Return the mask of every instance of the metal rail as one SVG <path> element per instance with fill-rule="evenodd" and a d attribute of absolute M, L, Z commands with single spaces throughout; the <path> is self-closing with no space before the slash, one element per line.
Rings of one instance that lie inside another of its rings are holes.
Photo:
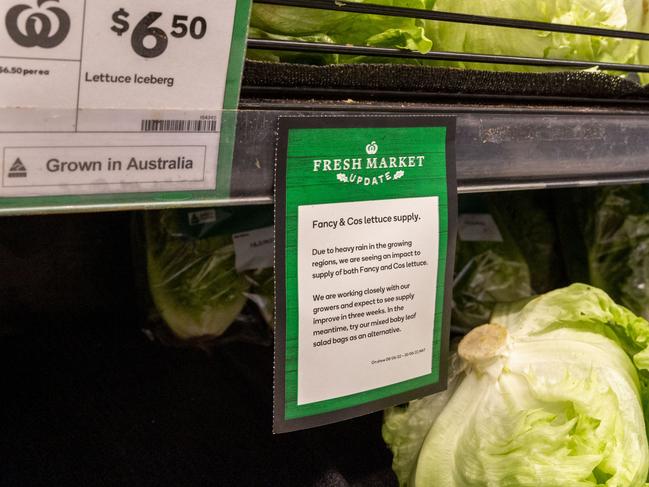
<path fill-rule="evenodd" d="M 646 135 L 649 131 L 649 118 L 646 110 L 629 108 L 559 107 L 514 107 L 391 102 L 362 102 L 354 103 L 304 100 L 268 99 L 256 100 L 243 98 L 238 119 L 238 136 L 232 173 L 231 197 L 271 197 L 273 193 L 273 178 L 277 120 L 286 116 L 326 117 L 336 115 L 367 116 L 445 114 L 457 116 L 456 161 L 458 192 L 463 193 L 600 185 L 649 181 L 649 142 Z"/>
<path fill-rule="evenodd" d="M 348 12 L 423 19 L 430 20 L 511 28 L 599 36 L 649 41 L 649 33 L 619 30 L 545 22 L 457 13 L 379 5 L 367 3 L 359 3 L 342 0 L 254 0 L 258 3 Z"/>
<path fill-rule="evenodd" d="M 396 48 L 388 48 L 295 41 L 287 41 L 260 39 L 248 39 L 248 48 L 265 50 L 299 52 L 314 52 L 318 53 L 384 57 L 467 62 L 480 63 L 551 67 L 561 67 L 575 69 L 585 69 L 598 68 L 604 70 L 630 72 L 649 72 L 649 65 L 643 65 L 586 61 L 550 59 L 529 57 L 466 53 L 439 51 L 433 51 L 423 54 L 419 52 L 404 50 Z"/>

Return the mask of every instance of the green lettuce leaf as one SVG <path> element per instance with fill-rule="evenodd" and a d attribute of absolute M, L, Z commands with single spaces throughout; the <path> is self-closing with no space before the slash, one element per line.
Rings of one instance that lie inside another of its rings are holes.
<path fill-rule="evenodd" d="M 443 22 L 312 9 L 256 4 L 252 10 L 250 38 L 294 40 L 396 48 L 426 53 L 433 49 L 441 51 L 621 63 L 649 63 L 649 43 L 626 39 L 477 25 L 452 22 Z M 643 7 L 643 0 L 528 0 L 516 1 L 462 0 L 356 0 L 360 3 L 366 3 L 451 12 L 631 31 L 647 31 L 649 23 Z M 484 70 L 538 72 L 569 69 L 498 64 L 436 61 L 304 53 L 262 52 L 252 50 L 248 54 L 250 59 L 321 64 L 335 63 L 392 62 L 426 64 Z M 642 81 L 649 82 L 649 75 L 640 75 Z"/>
<path fill-rule="evenodd" d="M 590 36 L 445 22 L 427 21 L 426 32 L 436 46 L 446 51 L 467 52 L 489 54 L 622 63 L 637 63 L 640 59 L 640 41 Z M 643 29 L 644 13 L 642 0 L 561 0 L 555 1 L 539 0 L 501 1 L 479 0 L 436 0 L 434 10 L 489 16 L 622 30 L 639 31 Z M 466 68 L 505 71 L 546 71 L 550 68 L 477 63 L 452 62 L 439 64 Z"/>
<path fill-rule="evenodd" d="M 382 431 L 383 439 L 390 447 L 393 454 L 393 468 L 401 485 L 407 485 L 416 463 L 422 445 L 430 428 L 447 404 L 460 381 L 463 368 L 458 356 L 452 355 L 450 362 L 447 390 L 440 393 L 412 401 L 406 405 L 390 408 L 384 412 L 384 421 Z"/>
<path fill-rule="evenodd" d="M 519 234 L 531 231 L 534 224 L 532 219 L 525 220 L 524 228 L 518 229 L 522 225 L 515 216 L 515 211 L 510 206 L 511 201 L 507 198 L 501 202 L 499 198 L 481 195 L 471 195 L 460 198 L 460 213 L 462 217 L 490 219 L 500 235 L 490 235 L 481 240 L 464 240 L 460 230 L 457 241 L 455 264 L 455 275 L 453 287 L 453 303 L 452 322 L 454 326 L 466 330 L 487 323 L 496 304 L 516 301 L 533 295 L 530 270 L 516 239 L 511 235 L 515 230 Z M 525 209 L 529 209 L 530 205 L 525 205 Z M 540 256 L 535 258 L 539 260 L 543 260 Z M 541 242 L 548 240 L 544 237 Z"/>
<path fill-rule="evenodd" d="M 433 44 L 426 35 L 423 22 L 417 19 L 360 14 L 314 9 L 255 4 L 252 11 L 249 36 L 253 38 L 348 44 L 362 46 L 385 47 L 397 48 L 425 53 L 431 50 Z M 361 62 L 393 62 L 392 60 L 358 56 L 345 56 L 321 54 L 268 52 L 251 50 L 248 54 L 249 58 L 259 60 L 312 63 L 317 64 Z M 370 1 L 358 0 L 358 3 L 365 3 L 423 9 L 429 7 L 430 2 L 423 0 L 374 0 Z"/>

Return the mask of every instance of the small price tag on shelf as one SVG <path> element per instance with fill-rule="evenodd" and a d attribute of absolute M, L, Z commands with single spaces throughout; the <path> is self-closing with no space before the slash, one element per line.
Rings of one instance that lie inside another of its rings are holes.
<path fill-rule="evenodd" d="M 243 272 L 247 270 L 252 270 L 268 268 L 272 268 L 274 264 L 274 227 L 270 226 L 233 235 L 233 242 L 235 250 L 235 266 L 238 272 Z"/>
<path fill-rule="evenodd" d="M 502 242 L 503 238 L 499 229 L 492 215 L 487 213 L 467 213 L 459 215 L 458 221 L 458 233 L 460 240 L 468 242 Z"/>
<path fill-rule="evenodd" d="M 453 152 L 455 120 L 450 117 L 374 117 L 288 118 L 280 119 L 276 168 L 275 221 L 276 319 L 274 432 L 279 433 L 317 426 L 365 414 L 446 388 L 452 271 L 457 205 Z"/>
<path fill-rule="evenodd" d="M 0 209 L 4 198 L 193 191 L 216 191 L 221 168 L 226 176 L 231 163 L 237 107 L 250 6 L 250 1 L 224 0 L 142 0 L 134 3 L 117 0 L 7 0 L 0 5 L 0 126 L 0 152 L 2 159 L 0 186 Z M 226 197 L 229 180 L 219 186 Z"/>

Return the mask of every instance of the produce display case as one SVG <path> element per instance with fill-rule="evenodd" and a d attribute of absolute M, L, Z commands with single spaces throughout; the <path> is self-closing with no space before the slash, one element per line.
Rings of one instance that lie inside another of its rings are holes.
<path fill-rule="evenodd" d="M 383 65 L 308 66 L 249 61 L 245 67 L 234 151 L 230 197 L 225 199 L 152 204 L 57 208 L 0 209 L 0 325 L 1 387 L 8 398 L 0 409 L 0 424 L 6 425 L 0 443 L 0 486 L 47 485 L 172 485 L 393 486 L 398 484 L 390 465 L 392 458 L 381 437 L 381 413 L 314 430 L 283 436 L 272 436 L 272 349 L 258 343 L 231 343 L 206 350 L 160 346 L 142 332 L 147 316 L 140 299 L 132 238 L 135 210 L 177 206 L 256 205 L 272 203 L 277 121 L 282 116 L 326 117 L 336 115 L 444 114 L 457 117 L 457 177 L 459 194 L 538 189 L 561 197 L 560 189 L 649 182 L 649 91 L 635 82 L 604 74 L 579 71 L 540 73 L 462 71 L 429 66 Z M 649 66 L 436 51 L 423 54 L 396 49 L 261 39 L 249 39 L 248 49 L 372 56 L 571 69 L 597 69 L 649 74 Z M 330 0 L 265 0 L 256 3 L 423 18 L 434 20 L 649 41 L 649 34 L 409 9 Z M 101 210 L 128 210 L 102 214 L 30 216 L 37 213 L 75 213 Z"/>

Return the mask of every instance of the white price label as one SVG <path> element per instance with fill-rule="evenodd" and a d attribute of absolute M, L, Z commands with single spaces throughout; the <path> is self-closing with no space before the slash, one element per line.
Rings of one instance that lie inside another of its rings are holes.
<path fill-rule="evenodd" d="M 239 272 L 243 272 L 247 270 L 254 270 L 274 267 L 274 227 L 266 227 L 264 228 L 250 231 L 233 235 L 233 240 L 235 251 L 235 266 Z"/>
<path fill-rule="evenodd" d="M 458 231 L 460 240 L 468 242 L 502 242 L 503 238 L 499 229 L 491 214 L 484 214 L 460 214 L 458 220 Z"/>
<path fill-rule="evenodd" d="M 0 197 L 166 191 L 215 190 L 223 109 L 230 106 L 239 89 L 229 89 L 229 67 L 237 10 L 249 7 L 235 0 L 142 0 L 134 3 L 117 0 L 4 0 L 0 6 L 0 151 L 2 155 Z"/>

